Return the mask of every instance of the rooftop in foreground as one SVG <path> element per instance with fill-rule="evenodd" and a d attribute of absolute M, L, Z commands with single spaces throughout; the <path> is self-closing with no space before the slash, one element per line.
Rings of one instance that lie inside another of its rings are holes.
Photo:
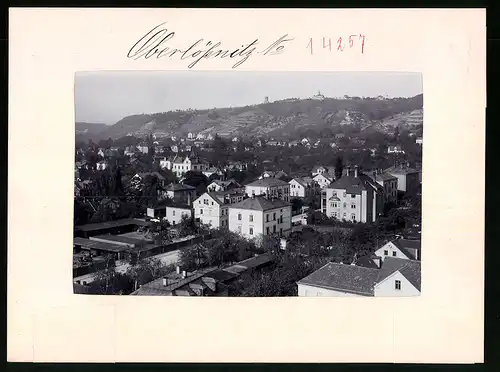
<path fill-rule="evenodd" d="M 92 231 L 112 228 L 132 225 L 143 226 L 149 226 L 148 222 L 144 220 L 132 218 L 124 219 L 117 220 L 98 223 L 94 223 L 74 226 L 76 230 L 85 231 Z"/>

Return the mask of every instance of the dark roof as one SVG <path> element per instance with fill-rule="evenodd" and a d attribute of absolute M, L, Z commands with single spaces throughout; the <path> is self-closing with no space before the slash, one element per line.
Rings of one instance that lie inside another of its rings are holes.
<path fill-rule="evenodd" d="M 384 172 L 392 174 L 405 174 L 418 173 L 418 171 L 405 165 L 397 165 L 392 167 L 391 167 L 384 170 Z"/>
<path fill-rule="evenodd" d="M 368 296 L 373 296 L 374 292 L 374 287 L 378 281 L 380 274 L 379 269 L 372 269 L 353 265 L 349 265 L 334 263 L 329 263 L 298 282 L 301 284 L 309 285 L 361 295 Z"/>
<path fill-rule="evenodd" d="M 300 284 L 310 285 L 350 293 L 367 296 L 373 296 L 375 286 L 382 281 L 395 272 L 398 271 L 420 291 L 420 261 L 409 260 L 391 257 L 386 257 L 383 262 L 382 268 L 371 268 L 353 265 L 333 263 L 329 263 L 298 282 Z"/>
<path fill-rule="evenodd" d="M 284 201 L 280 199 L 276 199 L 272 200 L 268 199 L 264 196 L 254 196 L 256 197 L 251 197 L 238 202 L 231 205 L 231 208 L 239 209 L 254 210 L 264 211 L 277 208 L 284 207 L 288 207 L 292 205 L 288 202 Z"/>
<path fill-rule="evenodd" d="M 237 277 L 238 275 L 222 270 L 217 270 L 204 275 L 204 277 L 210 278 L 214 279 L 219 282 L 226 282 L 231 280 Z"/>
<path fill-rule="evenodd" d="M 191 190 L 195 190 L 196 188 L 192 186 L 184 184 L 170 184 L 166 187 L 166 191 L 180 191 Z"/>
<path fill-rule="evenodd" d="M 92 293 L 89 286 L 83 285 L 77 283 L 73 283 L 73 293 L 76 294 L 92 294 Z"/>
<path fill-rule="evenodd" d="M 376 180 L 379 181 L 397 180 L 398 179 L 394 176 L 390 174 L 386 173 L 376 174 Z"/>
<path fill-rule="evenodd" d="M 254 181 L 246 185 L 247 186 L 261 187 L 278 186 L 282 186 L 289 185 L 288 183 L 284 181 L 279 179 L 280 178 L 268 177 L 270 178 L 265 178 Z"/>
<path fill-rule="evenodd" d="M 220 205 L 223 205 L 224 203 L 223 201 L 217 193 L 211 192 L 207 192 L 206 194 L 211 197 L 214 201 Z M 222 194 L 222 199 L 224 198 L 224 195 L 226 194 Z"/>
<path fill-rule="evenodd" d="M 392 241 L 393 244 L 409 258 L 412 259 L 416 259 L 414 250 L 420 250 L 421 248 L 421 241 L 419 240 L 397 239 Z"/>
<path fill-rule="evenodd" d="M 359 258 L 355 261 L 355 265 L 367 268 L 372 268 L 377 269 L 378 267 L 376 263 L 374 262 L 373 258 L 381 259 L 380 257 L 374 256 L 366 255 Z"/>
<path fill-rule="evenodd" d="M 89 224 L 75 226 L 75 229 L 83 231 L 92 231 L 105 229 L 124 226 L 132 225 L 143 226 L 148 226 L 148 222 L 138 219 L 121 219 L 119 220 L 109 221 L 105 222 Z"/>
<path fill-rule="evenodd" d="M 367 190 L 368 186 L 382 192 L 383 188 L 375 182 L 370 177 L 363 173 L 359 172 L 357 177 L 349 175 L 349 176 L 345 175 L 340 178 L 336 181 L 331 183 L 328 187 L 330 189 L 341 189 L 346 190 L 346 193 L 352 194 L 356 194 L 360 195 L 363 190 Z"/>
<path fill-rule="evenodd" d="M 136 174 L 141 178 L 143 178 L 149 176 L 156 177 L 160 180 L 165 180 L 165 177 L 159 172 L 141 172 Z"/>
<path fill-rule="evenodd" d="M 105 251 L 112 252 L 118 252 L 123 251 L 128 249 L 128 247 L 120 245 L 92 240 L 79 237 L 74 237 L 74 245 L 79 246 L 83 249 L 91 250 L 92 249 Z"/>
<path fill-rule="evenodd" d="M 146 243 L 147 241 L 148 240 L 144 240 L 132 238 L 124 236 L 116 235 L 99 235 L 94 237 L 93 238 L 92 236 L 90 240 L 99 239 L 106 240 L 106 241 L 122 243 L 129 244 L 137 245 Z"/>
<path fill-rule="evenodd" d="M 248 268 L 256 268 L 263 265 L 267 264 L 273 261 L 273 257 L 268 254 L 263 254 L 256 256 L 237 263 L 238 266 L 242 266 Z"/>

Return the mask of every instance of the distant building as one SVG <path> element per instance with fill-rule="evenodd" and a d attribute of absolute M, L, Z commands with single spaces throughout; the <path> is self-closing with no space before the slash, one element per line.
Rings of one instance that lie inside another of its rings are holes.
<path fill-rule="evenodd" d="M 330 176 L 328 176 L 324 174 L 317 174 L 317 175 L 313 177 L 313 181 L 314 181 L 323 189 L 329 186 L 334 180 L 334 178 Z"/>
<path fill-rule="evenodd" d="M 137 148 L 138 151 L 144 154 L 148 154 L 149 152 L 149 145 L 145 143 L 142 143 L 138 145 Z"/>
<path fill-rule="evenodd" d="M 291 228 L 291 203 L 278 199 L 273 199 L 269 197 L 261 196 L 254 196 L 229 206 L 229 230 L 238 233 L 248 238 L 254 238 L 261 235 L 279 234 L 280 236 L 288 232 Z"/>
<path fill-rule="evenodd" d="M 241 187 L 241 185 L 233 179 L 225 181 L 219 180 L 215 180 L 210 183 L 207 187 L 207 192 L 212 192 L 225 191 L 233 188 L 237 188 Z"/>
<path fill-rule="evenodd" d="M 183 218 L 188 218 L 193 216 L 193 211 L 189 205 L 175 204 L 171 204 L 166 207 L 166 219 L 170 224 L 174 226 L 182 221 Z"/>
<path fill-rule="evenodd" d="M 104 170 L 108 168 L 109 164 L 107 161 L 103 160 L 96 163 L 96 169 L 99 170 L 103 171 Z"/>
<path fill-rule="evenodd" d="M 228 209 L 229 203 L 226 203 L 223 197 L 221 199 L 217 194 L 210 192 L 209 192 L 203 194 L 193 202 L 193 206 L 195 219 L 200 222 L 213 228 L 228 228 Z"/>
<path fill-rule="evenodd" d="M 388 173 L 379 172 L 376 170 L 372 172 L 371 178 L 384 188 L 384 203 L 393 203 L 397 202 L 398 195 L 397 193 L 398 189 L 397 187 L 398 183 L 398 179 L 394 176 Z"/>
<path fill-rule="evenodd" d="M 268 104 L 269 102 L 269 98 L 266 96 L 264 99 L 264 104 Z"/>
<path fill-rule="evenodd" d="M 387 257 L 382 263 L 380 259 L 373 259 L 377 266 L 371 268 L 361 266 L 331 262 L 297 282 L 298 288 L 298 297 L 314 297 L 319 296 L 332 297 L 345 296 L 386 297 L 400 297 L 419 296 L 421 289 L 421 265 L 419 261 Z"/>
<path fill-rule="evenodd" d="M 194 200 L 196 193 L 196 189 L 190 185 L 180 184 L 169 184 L 165 189 L 167 197 L 168 197 L 177 203 L 184 203 L 191 206 L 191 202 Z"/>
<path fill-rule="evenodd" d="M 322 92 L 318 91 L 318 93 L 311 98 L 314 100 L 324 100 L 325 98 L 325 96 L 320 93 Z"/>
<path fill-rule="evenodd" d="M 299 178 L 295 178 L 289 181 L 290 189 L 290 197 L 297 197 L 304 198 L 313 195 L 317 192 L 320 187 L 312 178 L 308 177 L 303 177 Z"/>
<path fill-rule="evenodd" d="M 250 183 L 245 186 L 245 191 L 248 196 L 253 196 L 266 195 L 278 198 L 283 200 L 289 202 L 290 198 L 290 185 L 286 182 L 274 177 L 270 177 L 268 178 L 263 178 Z"/>
<path fill-rule="evenodd" d="M 422 137 L 418 137 L 417 139 L 416 137 L 416 144 L 421 145 L 423 145 L 423 139 Z"/>
<path fill-rule="evenodd" d="M 406 153 L 402 150 L 401 146 L 397 145 L 398 146 L 388 146 L 387 153 L 390 154 L 402 154 Z"/>
<path fill-rule="evenodd" d="M 419 180 L 419 171 L 409 167 L 407 163 L 403 163 L 386 169 L 383 171 L 394 176 L 398 179 L 398 191 L 411 195 L 415 195 L 418 191 L 420 183 Z"/>

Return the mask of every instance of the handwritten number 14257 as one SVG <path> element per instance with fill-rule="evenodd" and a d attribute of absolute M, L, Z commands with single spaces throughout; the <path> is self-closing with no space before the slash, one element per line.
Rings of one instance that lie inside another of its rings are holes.
<path fill-rule="evenodd" d="M 364 51 L 365 41 L 365 36 L 361 34 L 357 35 L 350 35 L 347 38 L 339 37 L 332 44 L 332 39 L 323 37 L 320 43 L 316 44 L 312 38 L 310 38 L 306 48 L 309 49 L 311 55 L 313 54 L 317 47 L 321 46 L 323 49 L 327 49 L 331 51 L 335 49 L 338 51 L 343 51 L 347 48 L 352 49 L 350 48 L 357 47 L 363 55 Z"/>

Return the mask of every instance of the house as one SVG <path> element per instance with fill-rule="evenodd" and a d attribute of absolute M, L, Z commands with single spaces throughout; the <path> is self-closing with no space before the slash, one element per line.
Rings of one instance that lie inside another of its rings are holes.
<path fill-rule="evenodd" d="M 183 218 L 188 218 L 193 216 L 193 212 L 191 206 L 187 205 L 179 204 L 174 204 L 174 203 L 166 206 L 166 215 L 165 219 L 173 226 L 180 223 Z"/>
<path fill-rule="evenodd" d="M 205 139 L 209 141 L 211 141 L 215 138 L 211 135 L 213 134 L 208 134 Z"/>
<path fill-rule="evenodd" d="M 193 154 L 190 156 L 183 157 L 179 156 L 175 156 L 169 159 L 164 163 L 165 167 L 173 172 L 176 176 L 180 178 L 184 176 L 187 172 L 191 171 L 202 172 L 208 170 L 208 165 L 201 160 L 200 158 Z"/>
<path fill-rule="evenodd" d="M 288 147 L 297 147 L 299 145 L 299 141 L 297 140 L 293 140 L 289 142 L 288 143 Z"/>
<path fill-rule="evenodd" d="M 213 267 L 191 272 L 186 271 L 177 266 L 176 271 L 165 276 L 143 285 L 130 295 L 146 296 L 229 296 L 227 283 L 235 279 L 237 275 Z"/>
<path fill-rule="evenodd" d="M 266 178 L 260 179 L 250 183 L 245 186 L 245 191 L 248 196 L 252 196 L 265 195 L 273 196 L 283 200 L 289 203 L 290 197 L 290 186 L 288 183 L 277 178 L 270 177 Z"/>
<path fill-rule="evenodd" d="M 105 149 L 103 148 L 99 148 L 97 154 L 99 157 L 104 158 L 105 156 Z"/>
<path fill-rule="evenodd" d="M 304 144 L 304 146 L 309 144 L 309 140 L 306 138 L 304 138 L 300 141 L 303 146 Z"/>
<path fill-rule="evenodd" d="M 289 181 L 290 189 L 290 197 L 297 197 L 304 198 L 314 194 L 320 186 L 310 177 L 302 177 L 300 178 L 295 178 Z"/>
<path fill-rule="evenodd" d="M 207 191 L 212 192 L 224 191 L 229 190 L 235 188 L 239 188 L 242 186 L 233 179 L 231 179 L 226 181 L 219 180 L 215 180 L 210 183 L 207 187 Z"/>
<path fill-rule="evenodd" d="M 421 137 L 417 137 L 415 142 L 417 143 L 415 144 L 422 145 L 423 145 L 423 138 Z"/>
<path fill-rule="evenodd" d="M 404 163 L 388 168 L 383 171 L 397 178 L 398 182 L 398 191 L 411 195 L 415 195 L 418 191 L 420 183 L 419 180 L 419 172 L 414 169 L 409 167 L 408 163 Z"/>
<path fill-rule="evenodd" d="M 383 187 L 364 174 L 359 172 L 356 166 L 352 175 L 347 167 L 347 174 L 328 186 L 323 200 L 322 205 L 326 204 L 326 215 L 340 220 L 346 220 L 356 222 L 375 222 L 377 218 L 383 211 Z"/>
<path fill-rule="evenodd" d="M 203 194 L 193 202 L 194 216 L 195 220 L 200 222 L 213 228 L 228 228 L 228 209 L 229 203 L 225 203 L 224 197 L 212 192 L 207 192 Z"/>
<path fill-rule="evenodd" d="M 297 282 L 298 288 L 298 297 L 334 296 L 399 297 L 419 296 L 421 289 L 421 266 L 419 261 L 387 257 L 384 261 L 378 260 L 379 267 L 368 267 L 330 262 L 308 276 Z"/>
<path fill-rule="evenodd" d="M 195 139 L 195 135 L 193 133 L 189 132 L 187 136 L 188 139 L 190 140 Z"/>
<path fill-rule="evenodd" d="M 402 150 L 401 146 L 397 145 L 398 146 L 388 146 L 387 153 L 390 154 L 402 154 L 406 153 Z"/>
<path fill-rule="evenodd" d="M 109 163 L 107 161 L 103 160 L 102 160 L 96 163 L 96 169 L 102 171 L 108 168 L 109 167 Z"/>
<path fill-rule="evenodd" d="M 142 153 L 144 154 L 148 154 L 149 152 L 149 145 L 145 143 L 141 143 L 137 146 L 137 150 Z"/>
<path fill-rule="evenodd" d="M 289 202 L 279 199 L 274 199 L 264 196 L 253 196 L 238 203 L 229 205 L 229 215 L 228 222 L 229 230 L 235 232 L 239 233 L 248 238 L 254 238 L 261 235 L 279 234 L 281 236 L 291 229 L 291 218 L 292 208 Z"/>
<path fill-rule="evenodd" d="M 269 178 L 272 177 L 277 178 L 286 177 L 287 175 L 285 172 L 280 170 L 281 171 L 264 171 L 259 177 L 259 179 Z"/>
<path fill-rule="evenodd" d="M 375 256 L 381 257 L 382 260 L 387 259 L 387 257 L 394 257 L 411 260 L 421 260 L 421 240 L 412 240 L 400 238 L 389 242 L 374 252 Z"/>
<path fill-rule="evenodd" d="M 223 174 L 224 173 L 217 168 L 215 167 L 210 167 L 205 170 L 201 172 L 208 178 L 213 174 L 218 174 L 216 175 L 222 176 Z"/>
<path fill-rule="evenodd" d="M 334 178 L 326 175 L 324 174 L 317 174 L 317 175 L 313 177 L 313 181 L 318 184 L 321 189 L 324 189 L 330 185 L 334 180 Z"/>
<path fill-rule="evenodd" d="M 156 154 L 160 154 L 164 152 L 165 151 L 165 147 L 161 145 L 156 145 L 154 149 Z"/>
<path fill-rule="evenodd" d="M 397 190 L 398 179 L 394 176 L 388 173 L 378 172 L 380 171 L 376 170 L 372 172 L 371 178 L 384 188 L 384 203 L 396 203 L 398 195 L 397 194 L 398 188 Z"/>
<path fill-rule="evenodd" d="M 171 151 L 175 153 L 178 153 L 179 151 L 178 145 L 172 145 L 171 147 Z"/>
<path fill-rule="evenodd" d="M 327 166 L 322 166 L 321 165 L 313 167 L 311 173 L 313 177 L 319 174 L 325 175 L 326 176 L 331 179 L 335 179 L 335 167 Z"/>
<path fill-rule="evenodd" d="M 190 206 L 193 199 L 194 200 L 196 193 L 196 188 L 189 185 L 181 184 L 169 184 L 165 189 L 167 197 L 171 199 L 177 203 L 184 203 Z"/>
<path fill-rule="evenodd" d="M 136 152 L 136 148 L 132 146 L 127 146 L 129 147 L 126 147 L 124 151 L 124 155 L 128 156 L 129 157 L 133 156 Z"/>

